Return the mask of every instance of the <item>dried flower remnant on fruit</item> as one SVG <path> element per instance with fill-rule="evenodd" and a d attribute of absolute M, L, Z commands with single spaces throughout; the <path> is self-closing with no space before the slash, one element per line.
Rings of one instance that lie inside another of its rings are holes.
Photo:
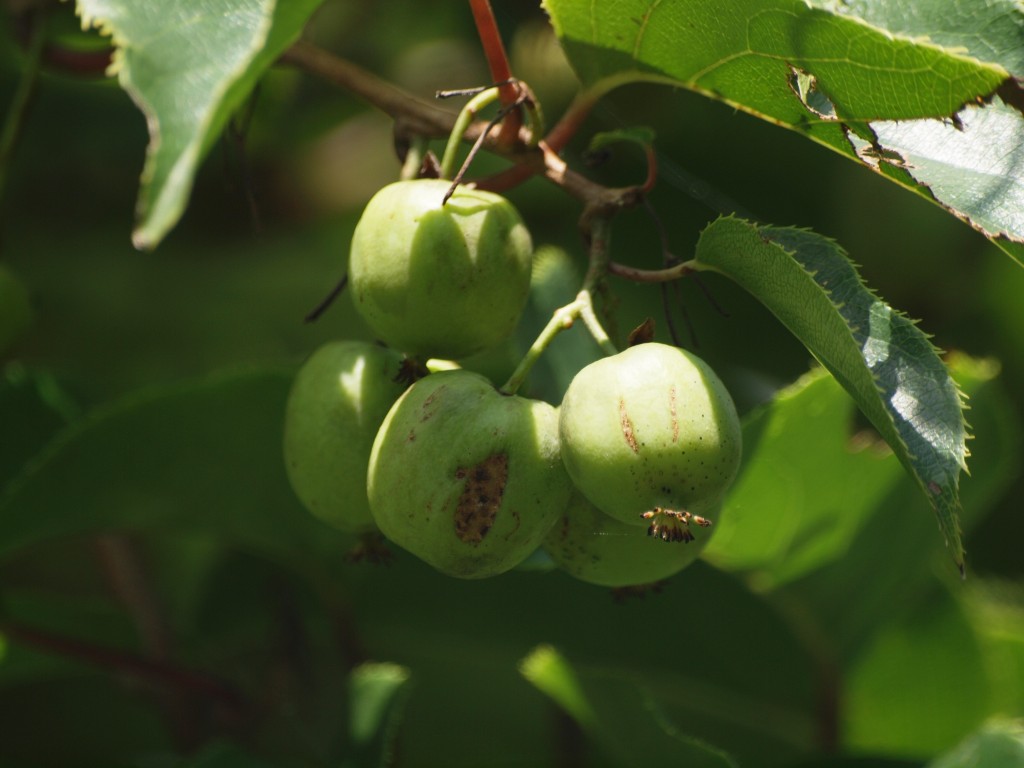
<path fill-rule="evenodd" d="M 456 478 L 466 480 L 457 504 L 454 518 L 456 534 L 461 541 L 475 545 L 481 543 L 490 530 L 500 507 L 508 476 L 508 456 L 498 452 L 473 467 L 457 469 Z"/>
<path fill-rule="evenodd" d="M 706 518 L 686 511 L 669 510 L 658 506 L 642 515 L 644 519 L 651 521 L 648 530 L 648 535 L 668 542 L 679 542 L 688 543 L 696 539 L 690 528 L 690 523 L 703 527 L 710 527 L 713 523 Z"/>

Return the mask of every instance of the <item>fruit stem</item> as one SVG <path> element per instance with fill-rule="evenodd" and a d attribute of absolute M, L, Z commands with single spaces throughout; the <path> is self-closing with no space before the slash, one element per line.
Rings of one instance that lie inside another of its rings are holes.
<path fill-rule="evenodd" d="M 590 291 L 584 288 L 578 294 L 574 301 L 557 309 L 524 356 L 508 380 L 500 389 L 502 393 L 510 395 L 515 393 L 525 380 L 531 369 L 558 334 L 572 327 L 577 319 L 582 319 L 585 326 L 595 340 L 607 354 L 612 355 L 618 352 L 597 318 L 593 309 Z"/>
<path fill-rule="evenodd" d="M 428 143 L 425 137 L 416 135 L 411 138 L 400 173 L 400 180 L 409 180 L 418 178 L 422 169 L 424 159 L 426 155 Z"/>
<path fill-rule="evenodd" d="M 607 264 L 608 273 L 636 282 L 653 283 L 660 283 L 669 282 L 689 275 L 696 271 L 692 261 L 678 264 L 663 269 L 651 270 L 632 267 L 611 261 Z"/>
<path fill-rule="evenodd" d="M 451 180 L 454 175 L 459 145 L 477 113 L 489 104 L 497 100 L 499 96 L 499 87 L 492 87 L 482 91 L 472 98 L 461 110 L 449 136 L 441 162 L 440 169 L 441 178 Z"/>

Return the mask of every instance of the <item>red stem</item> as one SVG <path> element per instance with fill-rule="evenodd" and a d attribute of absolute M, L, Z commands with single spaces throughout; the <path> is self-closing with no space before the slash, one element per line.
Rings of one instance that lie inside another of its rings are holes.
<path fill-rule="evenodd" d="M 503 83 L 498 90 L 501 104 L 506 107 L 513 106 L 519 97 L 519 92 L 515 85 L 509 81 L 513 79 L 509 62 L 489 0 L 469 0 L 474 19 L 491 74 L 494 83 Z M 502 123 L 502 127 L 497 139 L 499 145 L 509 147 L 517 140 L 522 123 L 522 116 L 520 110 L 511 110 Z"/>

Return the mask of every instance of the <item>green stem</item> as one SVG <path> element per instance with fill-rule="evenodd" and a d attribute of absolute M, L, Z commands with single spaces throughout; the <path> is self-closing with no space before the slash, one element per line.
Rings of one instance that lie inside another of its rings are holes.
<path fill-rule="evenodd" d="M 10 106 L 0 139 L 0 198 L 2 198 L 11 156 L 27 117 L 31 101 L 37 84 L 46 38 L 46 16 L 44 11 L 37 11 L 32 21 L 32 35 L 27 53 L 25 67 Z"/>
<path fill-rule="evenodd" d="M 577 319 L 582 320 L 585 327 L 604 352 L 609 355 L 617 354 L 618 350 L 601 324 L 593 307 L 592 292 L 608 269 L 610 224 L 607 218 L 595 215 L 590 222 L 590 264 L 581 289 L 574 301 L 556 310 L 508 380 L 499 390 L 506 394 L 515 394 L 536 362 L 559 333 L 573 326 Z"/>
<path fill-rule="evenodd" d="M 400 173 L 400 180 L 409 180 L 418 178 L 420 172 L 422 167 L 428 144 L 427 140 L 421 136 L 414 136 L 411 140 Z"/>
<path fill-rule="evenodd" d="M 475 96 L 463 107 L 458 116 L 449 137 L 441 163 L 440 174 L 443 179 L 452 179 L 454 174 L 459 145 L 477 113 L 489 104 L 497 100 L 499 95 L 499 90 L 496 86 L 485 90 Z"/>
<path fill-rule="evenodd" d="M 525 380 L 530 371 L 546 349 L 558 334 L 572 326 L 580 311 L 580 295 L 576 300 L 556 310 L 507 381 L 500 389 L 502 393 L 511 395 L 515 393 Z"/>

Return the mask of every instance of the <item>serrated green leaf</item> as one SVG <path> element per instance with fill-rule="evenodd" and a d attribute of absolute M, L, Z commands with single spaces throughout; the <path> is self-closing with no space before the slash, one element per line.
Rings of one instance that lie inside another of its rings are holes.
<path fill-rule="evenodd" d="M 138 203 L 133 241 L 138 248 L 154 248 L 180 219 L 186 207 L 197 168 L 233 114 L 243 103 L 262 74 L 296 37 L 321 0 L 169 0 L 157 3 L 142 3 L 129 0 L 77 0 L 77 10 L 85 26 L 95 26 L 111 36 L 116 47 L 114 65 L 119 81 L 145 115 L 151 136 Z"/>
<path fill-rule="evenodd" d="M 568 57 L 585 84 L 597 93 L 628 82 L 647 80 L 685 87 L 802 133 L 931 200 L 978 229 L 1023 265 L 1024 158 L 1018 150 L 1024 130 L 1024 94 L 1011 73 L 1020 76 L 1024 10 L 1009 0 L 985 3 L 924 2 L 870 0 L 806 3 L 801 0 L 746 0 L 726 6 L 658 2 L 654 0 L 583 4 L 562 0 L 544 2 Z"/>
<path fill-rule="evenodd" d="M 727 275 L 769 308 L 844 387 L 918 483 L 935 510 L 941 530 L 959 568 L 963 568 L 963 549 L 960 534 L 958 484 L 961 470 L 965 469 L 966 433 L 960 393 L 933 346 L 915 325 L 866 289 L 852 263 L 835 243 L 810 231 L 756 225 L 734 218 L 721 218 L 706 227 L 699 240 L 693 265 L 698 269 L 710 269 Z"/>
<path fill-rule="evenodd" d="M 319 553 L 344 552 L 343 539 L 303 511 L 287 483 L 281 453 L 284 404 L 294 371 L 274 369 L 227 374 L 132 395 L 90 413 L 54 437 L 0 496 L 0 557 L 28 545 L 51 538 L 109 530 L 204 530 L 297 562 L 308 562 Z"/>

